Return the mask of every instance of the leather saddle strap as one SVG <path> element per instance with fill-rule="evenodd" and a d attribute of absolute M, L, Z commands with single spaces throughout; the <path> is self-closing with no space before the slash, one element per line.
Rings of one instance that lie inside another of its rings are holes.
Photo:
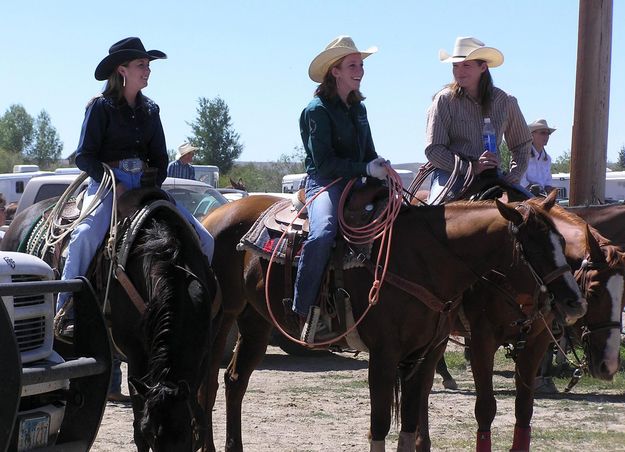
<path fill-rule="evenodd" d="M 297 236 L 298 235 L 296 231 L 291 228 L 286 234 L 286 238 L 287 242 L 285 252 L 284 275 L 284 298 L 292 301 L 293 295 L 292 266 L 298 243 Z"/>
<path fill-rule="evenodd" d="M 124 270 L 118 265 L 115 270 L 115 274 L 118 281 L 122 286 L 130 298 L 140 314 L 144 313 L 146 309 L 146 304 L 134 285 L 130 280 Z"/>
<path fill-rule="evenodd" d="M 422 302 L 432 310 L 438 312 L 449 312 L 455 305 L 461 301 L 461 298 L 445 302 L 443 301 L 426 288 L 414 282 L 408 280 L 391 272 L 387 271 L 385 276 L 385 280 L 396 287 L 413 296 Z M 366 268 L 373 274 L 375 270 L 375 265 L 371 260 L 366 260 L 364 263 Z"/>
<path fill-rule="evenodd" d="M 347 327 L 346 318 L 346 307 L 345 298 L 347 294 L 344 288 L 343 259 L 345 252 L 346 243 L 342 240 L 337 240 L 336 247 L 333 254 L 334 258 L 334 294 L 335 308 L 337 313 L 339 325 L 342 331 L 346 331 Z"/>

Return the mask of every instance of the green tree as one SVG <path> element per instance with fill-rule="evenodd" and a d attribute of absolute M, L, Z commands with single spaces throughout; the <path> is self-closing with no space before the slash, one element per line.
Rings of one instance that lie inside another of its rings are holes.
<path fill-rule="evenodd" d="M 221 173 L 228 173 L 232 167 L 236 158 L 240 156 L 243 150 L 243 146 L 239 141 L 240 135 L 234 131 L 228 107 L 223 99 L 217 97 L 213 99 L 198 98 L 197 119 L 190 124 L 194 136 L 188 137 L 189 142 L 201 149 L 197 150 L 197 163 L 215 165 L 219 167 Z"/>
<path fill-rule="evenodd" d="M 34 163 L 38 164 L 42 168 L 48 168 L 59 159 L 63 148 L 63 144 L 56 129 L 52 126 L 49 114 L 43 109 L 34 122 L 34 144 L 27 150 L 25 154 L 28 159 Z"/>
<path fill-rule="evenodd" d="M 17 154 L 13 152 L 8 151 L 0 147 L 0 173 L 8 173 L 13 172 L 13 166 L 18 164 L 22 164 L 24 162 L 21 154 Z"/>
<path fill-rule="evenodd" d="M 8 151 L 18 154 L 25 154 L 33 142 L 33 125 L 34 121 L 21 104 L 15 104 L 10 106 L 4 114 L 0 118 L 0 147 Z"/>
<path fill-rule="evenodd" d="M 552 160 L 551 171 L 553 173 L 570 173 L 571 163 L 571 159 L 570 152 L 565 151 L 563 155 L 557 157 L 554 163 Z"/>
<path fill-rule="evenodd" d="M 229 173 L 220 175 L 220 185 L 225 186 L 230 185 L 230 179 L 236 181 L 242 179 L 248 192 L 281 192 L 282 188 L 282 179 L 285 174 L 302 173 L 305 171 L 304 161 L 305 157 L 305 152 L 302 146 L 295 146 L 290 153 L 282 154 L 276 162 L 249 163 L 241 164 L 235 163 Z"/>
<path fill-rule="evenodd" d="M 506 142 L 502 141 L 501 145 L 499 146 L 500 160 L 500 167 L 504 172 L 508 172 L 510 168 L 511 154 Z"/>
<path fill-rule="evenodd" d="M 617 162 L 618 168 L 613 168 L 611 169 L 617 170 L 621 170 L 625 169 L 625 145 L 622 145 L 619 151 L 618 158 Z"/>

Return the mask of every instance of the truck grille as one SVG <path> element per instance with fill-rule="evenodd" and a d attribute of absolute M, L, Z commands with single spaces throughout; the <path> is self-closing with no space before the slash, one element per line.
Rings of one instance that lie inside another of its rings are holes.
<path fill-rule="evenodd" d="M 45 337 L 45 317 L 41 316 L 22 320 L 16 320 L 14 324 L 14 330 L 20 352 L 23 352 L 35 349 L 43 345 Z"/>
<path fill-rule="evenodd" d="M 14 304 L 15 308 L 31 306 L 43 304 L 46 302 L 44 294 L 35 294 L 37 295 L 19 296 L 14 296 Z M 42 277 L 35 275 L 12 275 L 11 278 L 12 282 L 28 282 L 41 281 Z"/>

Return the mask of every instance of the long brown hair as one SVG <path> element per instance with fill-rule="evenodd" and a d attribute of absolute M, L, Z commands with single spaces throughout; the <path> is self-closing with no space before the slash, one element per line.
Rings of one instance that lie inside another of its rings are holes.
<path fill-rule="evenodd" d="M 481 74 L 478 86 L 478 99 L 475 100 L 480 104 L 484 116 L 490 116 L 490 111 L 492 96 L 492 92 L 494 85 L 492 77 L 487 65 L 486 70 Z M 465 90 L 457 84 L 455 80 L 446 86 L 451 90 L 454 97 L 458 97 L 466 95 Z M 483 60 L 474 60 L 480 65 L 487 63 Z"/>
<path fill-rule="evenodd" d="M 124 96 L 123 93 L 123 76 L 118 72 L 116 68 L 111 74 L 108 78 L 105 87 L 102 96 L 114 98 L 116 102 L 120 102 Z M 127 62 L 120 65 L 127 67 L 128 63 Z"/>
<path fill-rule="evenodd" d="M 315 96 L 331 99 L 338 95 L 337 90 L 336 78 L 332 74 L 332 69 L 339 66 L 345 58 L 344 56 L 329 68 L 325 75 L 322 83 L 315 89 Z M 353 90 L 348 94 L 347 101 L 350 106 L 361 102 L 366 99 L 359 90 Z"/>

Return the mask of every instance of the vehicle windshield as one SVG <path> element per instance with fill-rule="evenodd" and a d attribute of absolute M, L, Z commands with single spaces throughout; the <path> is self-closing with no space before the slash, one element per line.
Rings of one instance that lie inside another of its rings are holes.
<path fill-rule="evenodd" d="M 228 203 L 226 198 L 214 189 L 203 186 L 176 184 L 175 187 L 164 187 L 168 193 L 172 195 L 178 204 L 183 206 L 198 219 L 200 219 L 213 210 L 221 205 Z"/>

